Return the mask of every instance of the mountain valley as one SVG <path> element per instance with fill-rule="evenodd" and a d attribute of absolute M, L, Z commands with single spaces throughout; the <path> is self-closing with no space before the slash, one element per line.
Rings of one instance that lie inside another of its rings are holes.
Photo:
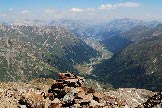
<path fill-rule="evenodd" d="M 36 20 L 38 21 L 30 21 L 30 25 L 25 24 L 20 22 L 9 23 L 5 24 L 1 24 L 0 29 L 1 50 L 0 51 L 1 55 L 0 59 L 1 59 L 0 65 L 1 65 L 0 71 L 3 73 L 1 77 L 1 81 L 26 81 L 30 80 L 34 78 L 54 78 L 54 79 L 58 77 L 57 73 L 60 72 L 68 72 L 68 71 L 76 73 L 78 75 L 84 76 L 87 80 L 91 80 L 96 81 L 100 84 L 108 87 L 112 87 L 116 88 L 125 87 L 142 88 L 156 91 L 161 89 L 161 83 L 162 78 L 161 69 L 161 31 L 162 33 L 161 25 L 157 22 L 147 22 L 139 20 L 127 19 L 117 19 L 105 24 L 96 24 L 88 23 L 70 20 L 64 20 L 47 22 Z M 123 27 L 118 25 L 125 25 Z"/>

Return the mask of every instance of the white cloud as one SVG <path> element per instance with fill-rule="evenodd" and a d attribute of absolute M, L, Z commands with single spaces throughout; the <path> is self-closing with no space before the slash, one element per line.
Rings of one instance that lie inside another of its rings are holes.
<path fill-rule="evenodd" d="M 140 4 L 133 2 L 129 2 L 125 3 L 120 3 L 113 6 L 117 7 L 136 7 L 140 6 Z"/>
<path fill-rule="evenodd" d="M 91 8 L 87 8 L 86 11 L 88 12 L 92 12 L 96 9 Z"/>
<path fill-rule="evenodd" d="M 11 11 L 15 11 L 14 10 L 13 8 L 11 8 L 7 10 Z"/>
<path fill-rule="evenodd" d="M 26 10 L 21 11 L 22 14 L 30 13 L 30 11 Z"/>
<path fill-rule="evenodd" d="M 114 8 L 112 4 L 105 4 L 107 5 L 102 5 L 98 8 L 101 9 L 113 9 Z"/>
<path fill-rule="evenodd" d="M 132 7 L 136 7 L 140 6 L 140 4 L 133 2 L 128 2 L 124 3 L 112 4 L 105 4 L 104 6 L 104 4 L 99 7 L 99 9 L 113 9 L 121 7 L 130 7 L 128 8 Z"/>
<path fill-rule="evenodd" d="M 73 8 L 68 11 L 72 12 L 76 12 L 74 13 L 82 12 L 85 10 L 78 8 Z"/>
<path fill-rule="evenodd" d="M 56 10 L 48 9 L 50 10 L 45 10 L 45 13 L 52 13 L 56 12 Z"/>

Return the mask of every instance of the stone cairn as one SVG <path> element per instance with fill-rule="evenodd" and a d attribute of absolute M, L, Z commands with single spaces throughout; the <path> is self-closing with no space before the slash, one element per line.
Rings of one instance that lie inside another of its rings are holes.
<path fill-rule="evenodd" d="M 77 76 L 71 73 L 60 73 L 59 75 L 59 79 L 54 83 L 48 91 L 49 92 L 43 92 L 38 96 L 42 95 L 43 99 L 41 97 L 39 103 L 34 104 L 35 101 L 31 102 L 28 98 L 24 97 L 23 97 L 19 100 L 19 104 L 27 106 L 25 108 L 114 108 L 112 107 L 120 108 L 124 108 L 126 105 L 125 101 L 123 101 L 114 97 L 108 96 L 107 97 L 104 93 L 94 92 L 96 91 L 90 88 L 87 88 L 83 86 L 84 78 L 80 77 Z M 24 108 L 24 107 L 21 106 L 20 108 Z M 127 108 L 126 106 L 125 108 Z"/>

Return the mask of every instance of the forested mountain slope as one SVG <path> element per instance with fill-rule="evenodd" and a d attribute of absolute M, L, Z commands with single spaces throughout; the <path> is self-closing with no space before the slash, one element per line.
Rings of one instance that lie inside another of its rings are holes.
<path fill-rule="evenodd" d="M 65 29 L 57 26 L 46 26 L 42 27 L 30 26 L 13 26 L 1 24 L 0 27 L 0 41 L 1 47 L 0 45 L 1 50 L 0 51 L 1 55 L 0 56 L 1 60 L 0 65 L 1 65 L 0 69 L 2 74 L 1 76 L 1 80 L 9 81 L 12 80 L 16 81 L 17 80 L 26 80 L 31 79 L 37 77 L 55 77 L 55 73 L 59 71 L 72 71 L 77 72 L 75 65 L 78 63 L 89 62 L 90 58 L 98 56 L 98 52 L 89 46 L 83 41 L 77 38 L 76 36 Z"/>
<path fill-rule="evenodd" d="M 116 54 L 109 60 L 105 60 L 102 64 L 96 65 L 96 66 L 93 77 L 95 75 L 99 81 L 106 83 L 111 83 L 115 88 L 122 87 L 127 87 L 146 88 L 152 90 L 160 90 L 162 86 L 162 59 L 162 37 L 161 33 L 162 29 L 160 29 L 160 25 L 159 25 L 155 28 L 150 30 L 150 31 L 143 32 L 142 34 L 138 35 L 136 35 L 140 33 L 133 31 L 135 32 L 129 32 L 133 34 L 131 38 L 137 38 L 134 36 L 140 37 L 140 40 L 136 41 L 135 42 L 129 45 L 120 52 Z M 146 34 L 149 33 L 145 39 L 143 35 L 144 34 Z M 145 31 L 145 27 L 144 30 L 140 31 Z"/>

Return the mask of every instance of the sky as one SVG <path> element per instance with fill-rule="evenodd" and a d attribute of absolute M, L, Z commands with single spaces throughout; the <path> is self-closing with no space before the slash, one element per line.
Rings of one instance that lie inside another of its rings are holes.
<path fill-rule="evenodd" d="M 34 19 L 48 20 L 57 19 L 69 19 L 84 20 L 101 21 L 105 21 L 113 19 L 122 18 L 129 18 L 147 20 L 161 20 L 162 18 L 162 0 L 0 0 L 0 19 L 3 20 L 13 20 Z"/>

